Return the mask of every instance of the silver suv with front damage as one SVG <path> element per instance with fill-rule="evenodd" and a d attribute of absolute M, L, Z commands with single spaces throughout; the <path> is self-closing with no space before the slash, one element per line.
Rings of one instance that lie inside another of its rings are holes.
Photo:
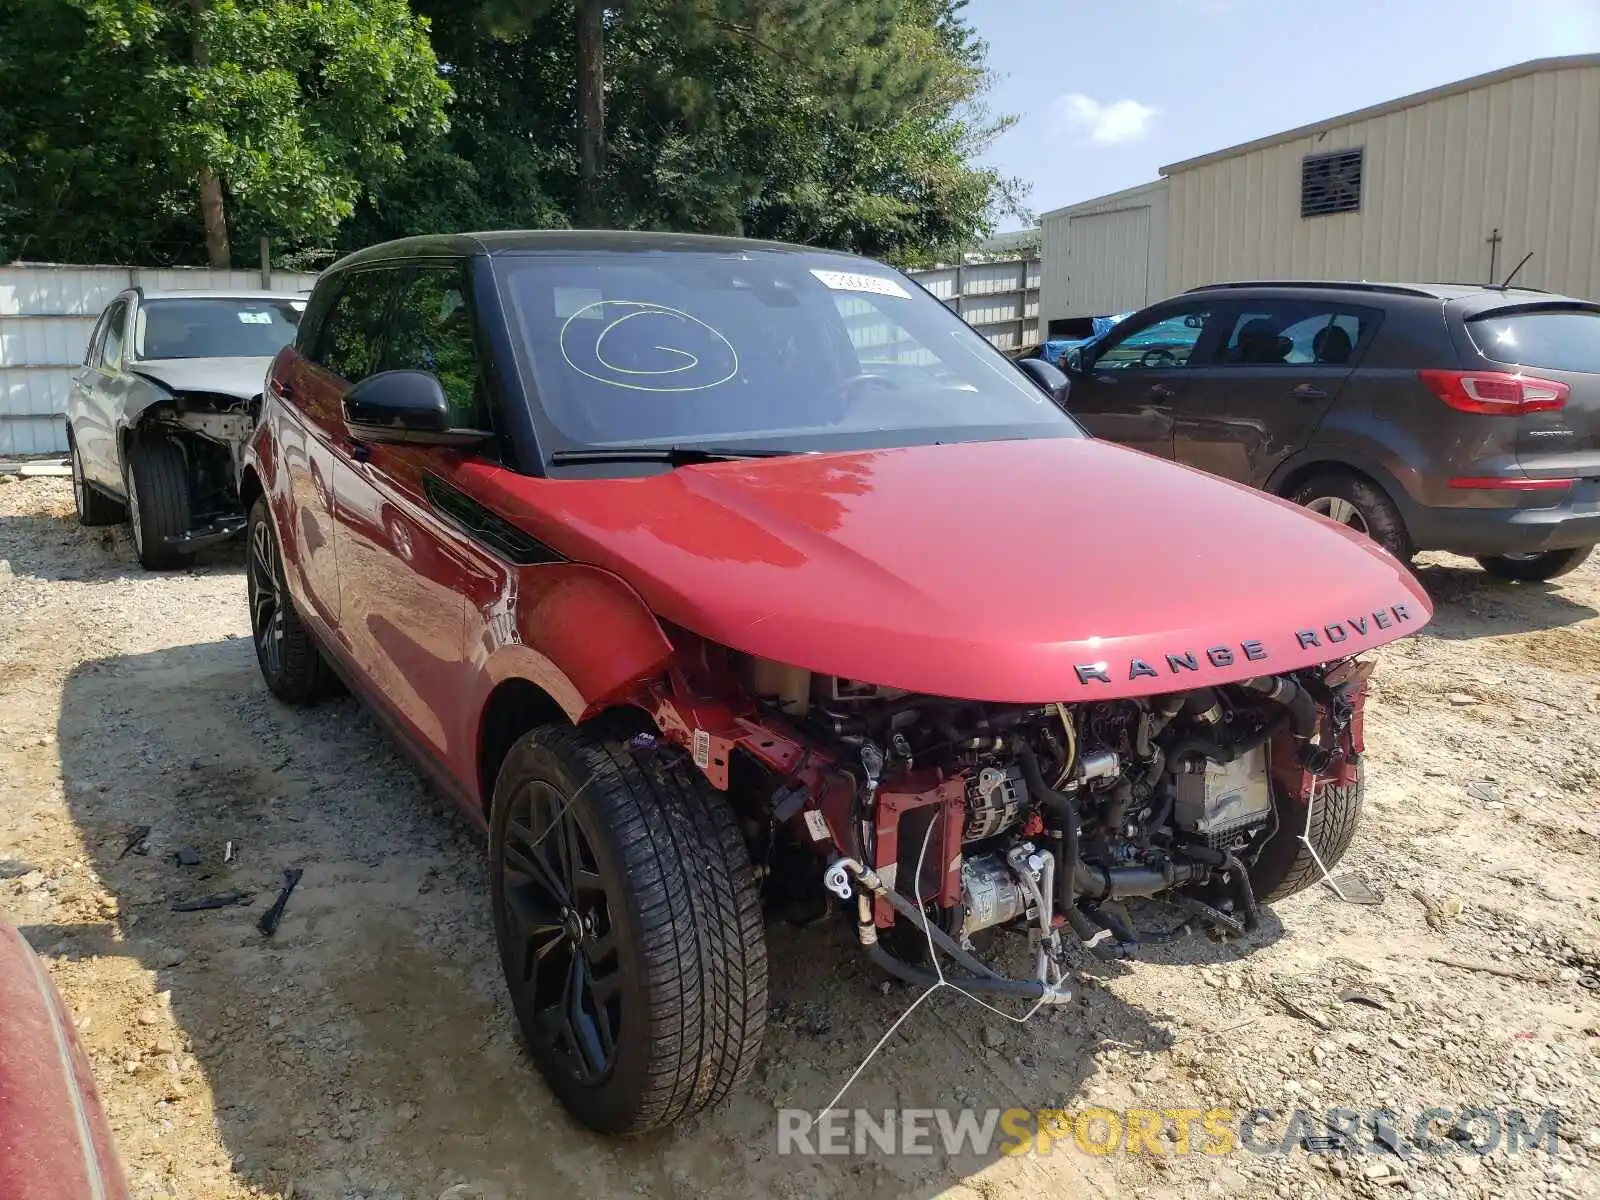
<path fill-rule="evenodd" d="M 294 338 L 305 301 L 302 297 L 247 291 L 146 291 L 135 287 L 118 295 L 102 314 L 92 334 L 82 369 L 75 375 L 66 413 L 78 520 L 88 526 L 129 522 L 140 563 L 151 570 L 184 566 L 196 550 L 236 535 L 245 525 L 237 488 L 239 454 L 255 423 L 267 369 L 275 353 Z"/>

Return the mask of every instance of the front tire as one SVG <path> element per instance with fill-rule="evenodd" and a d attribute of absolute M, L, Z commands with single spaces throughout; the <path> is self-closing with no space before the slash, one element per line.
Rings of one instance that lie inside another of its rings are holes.
<path fill-rule="evenodd" d="M 683 757 L 637 761 L 625 740 L 638 726 L 606 717 L 597 726 L 536 728 L 511 747 L 494 789 L 490 836 L 493 914 L 503 967 L 516 1014 L 535 1063 L 563 1105 L 583 1124 L 605 1134 L 633 1134 L 662 1127 L 722 1100 L 748 1075 L 759 1053 L 766 1016 L 767 968 L 760 904 L 748 853 L 728 804 Z"/>
<path fill-rule="evenodd" d="M 1525 582 L 1544 582 L 1567 574 L 1577 569 L 1590 555 L 1595 547 L 1587 546 L 1547 552 L 1542 554 L 1486 556 L 1477 559 L 1481 567 L 1490 575 L 1505 580 Z"/>
<path fill-rule="evenodd" d="M 1366 535 L 1381 545 L 1402 562 L 1409 562 L 1415 551 L 1401 514 L 1384 491 L 1366 479 L 1347 472 L 1326 472 L 1310 479 L 1289 497 L 1293 502 Z"/>
<path fill-rule="evenodd" d="M 126 508 L 94 487 L 87 479 L 83 468 L 82 457 L 75 438 L 69 437 L 71 467 L 76 516 L 79 523 L 85 527 L 99 527 L 119 524 L 126 519 Z"/>
<path fill-rule="evenodd" d="M 280 547 L 265 496 L 256 499 L 247 520 L 248 571 L 247 590 L 256 655 L 263 679 L 274 696 L 293 706 L 310 706 L 337 689 L 334 675 L 295 609 L 287 590 Z"/>
<path fill-rule="evenodd" d="M 1270 903 L 1295 895 L 1323 879 L 1323 873 L 1301 835 L 1306 833 L 1326 869 L 1331 872 L 1347 851 L 1358 827 L 1364 796 L 1364 770 L 1358 762 L 1357 779 L 1352 785 L 1333 785 L 1318 789 L 1308 828 L 1305 811 L 1279 793 L 1276 798 L 1281 810 L 1279 827 L 1248 871 L 1253 889 L 1260 903 Z"/>
<path fill-rule="evenodd" d="M 188 470 L 182 447 L 177 442 L 155 430 L 130 433 L 126 446 L 124 474 L 127 511 L 135 548 L 141 565 L 150 570 L 171 570 L 189 565 L 193 555 L 168 548 L 167 538 L 180 536 L 189 531 L 191 515 Z"/>

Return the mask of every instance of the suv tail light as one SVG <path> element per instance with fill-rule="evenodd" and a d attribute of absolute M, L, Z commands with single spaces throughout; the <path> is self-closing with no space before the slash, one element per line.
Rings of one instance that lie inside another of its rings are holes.
<path fill-rule="evenodd" d="M 1440 370 L 1429 369 L 1417 372 L 1422 382 L 1444 402 L 1461 411 L 1473 413 L 1513 416 L 1536 412 L 1558 410 L 1565 405 L 1569 392 L 1568 386 L 1562 382 L 1503 372 Z"/>

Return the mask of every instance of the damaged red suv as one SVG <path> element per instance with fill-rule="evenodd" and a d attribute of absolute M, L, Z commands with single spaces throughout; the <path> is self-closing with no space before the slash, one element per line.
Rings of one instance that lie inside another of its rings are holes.
<path fill-rule="evenodd" d="M 289 703 L 313 703 L 340 679 L 363 697 L 445 790 L 488 829 L 495 927 L 512 1000 L 533 1057 L 564 1104 L 592 1128 L 625 1133 L 669 1123 L 728 1095 L 757 1057 L 768 999 L 763 908 L 801 917 L 842 910 L 878 966 L 913 983 L 942 970 L 970 990 L 1063 1002 L 1076 954 L 1116 955 L 1197 930 L 1239 935 L 1260 921 L 1260 906 L 1309 886 L 1349 845 L 1360 809 L 1364 651 L 1420 628 L 1432 607 L 1411 574 L 1375 543 L 1285 502 L 1085 435 L 1040 386 L 908 278 L 869 260 L 777 244 L 659 234 L 547 232 L 421 238 L 377 246 L 338 261 L 317 284 L 293 345 L 276 357 L 241 484 L 249 514 L 249 600 L 258 659 L 269 689 Z M 1029 970 L 1008 974 L 989 951 L 996 931 L 1035 935 Z"/>

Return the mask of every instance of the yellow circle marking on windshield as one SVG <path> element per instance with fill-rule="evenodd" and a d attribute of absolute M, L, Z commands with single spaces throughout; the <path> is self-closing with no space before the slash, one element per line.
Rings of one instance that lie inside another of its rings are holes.
<path fill-rule="evenodd" d="M 728 381 L 738 375 L 739 363 L 737 351 L 729 340 L 712 326 L 685 311 L 651 302 L 604 300 L 585 305 L 572 313 L 562 325 L 559 341 L 563 358 L 572 369 L 590 379 L 623 389 L 659 393 L 683 393 L 710 389 Z M 608 322 L 595 338 L 593 354 L 597 363 L 606 370 L 637 377 L 663 377 L 680 375 L 699 366 L 703 360 L 688 350 L 657 344 L 654 349 L 690 360 L 677 366 L 659 369 L 637 369 L 618 366 L 607 361 L 603 348 L 606 337 L 626 321 L 643 316 L 662 316 L 698 325 L 727 348 L 732 363 L 725 374 L 711 381 L 693 384 L 631 382 L 606 377 L 587 370 L 574 361 L 567 344 L 568 335 L 574 321 L 591 311 L 618 307 L 631 310 Z"/>

